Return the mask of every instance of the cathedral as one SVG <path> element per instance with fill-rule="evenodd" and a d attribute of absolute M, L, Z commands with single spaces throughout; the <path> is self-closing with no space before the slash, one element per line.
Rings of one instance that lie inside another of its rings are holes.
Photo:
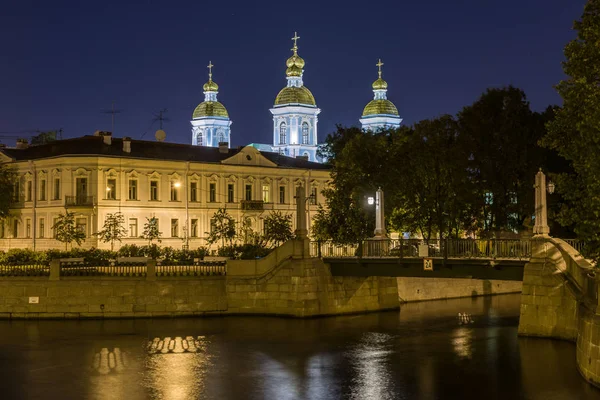
<path fill-rule="evenodd" d="M 286 61 L 286 85 L 277 95 L 273 106 L 270 110 L 273 118 L 273 144 L 252 143 L 251 146 L 262 152 L 273 152 L 314 162 L 324 162 L 317 154 L 319 146 L 317 138 L 317 127 L 320 110 L 312 93 L 304 84 L 303 80 L 305 61 L 298 54 L 297 42 L 300 37 L 296 33 L 293 38 L 292 56 Z M 212 80 L 212 70 L 213 64 L 209 62 L 209 80 L 203 87 L 204 101 L 195 108 L 192 117 L 192 144 L 197 146 L 218 147 L 220 143 L 231 144 L 231 120 L 225 106 L 217 100 L 219 86 Z M 387 97 L 387 83 L 382 77 L 382 63 L 380 59 L 377 64 L 379 77 L 372 84 L 374 98 L 365 107 L 359 120 L 364 130 L 378 130 L 399 127 L 402 120 L 395 105 Z"/>

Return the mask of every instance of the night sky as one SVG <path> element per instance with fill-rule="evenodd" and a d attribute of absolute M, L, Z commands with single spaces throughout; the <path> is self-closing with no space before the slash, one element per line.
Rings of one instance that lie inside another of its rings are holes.
<path fill-rule="evenodd" d="M 79 1 L 75 2 L 10 0 L 3 3 L 0 13 L 0 141 L 13 146 L 17 136 L 30 137 L 34 130 L 63 129 L 65 139 L 111 129 L 111 116 L 100 111 L 110 109 L 112 100 L 122 112 L 116 116 L 115 135 L 153 140 L 159 122 L 153 122 L 153 114 L 166 107 L 170 121 L 165 123 L 168 141 L 191 143 L 190 119 L 194 108 L 203 100 L 202 85 L 206 82 L 209 59 L 215 64 L 213 77 L 220 87 L 218 98 L 228 110 L 232 121 L 232 146 L 253 142 L 272 143 L 272 119 L 269 111 L 279 90 L 285 86 L 285 61 L 291 54 L 293 31 L 299 31 L 299 55 L 306 60 L 304 83 L 313 92 L 319 108 L 319 141 L 339 125 L 357 125 L 364 106 L 372 99 L 371 83 L 377 78 L 376 59 L 384 60 L 383 77 L 389 83 L 388 98 L 395 103 L 406 124 L 448 113 L 453 114 L 472 102 L 487 88 L 511 84 L 524 89 L 535 111 L 561 102 L 553 87 L 562 77 L 563 46 L 576 35 L 571 26 L 581 16 L 585 0 L 468 0 L 458 1 L 438 0 L 337 2 L 285 1 L 164 1 Z"/>

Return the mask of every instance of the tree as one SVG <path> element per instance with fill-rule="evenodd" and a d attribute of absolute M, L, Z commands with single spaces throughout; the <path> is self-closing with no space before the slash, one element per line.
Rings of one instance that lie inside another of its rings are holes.
<path fill-rule="evenodd" d="M 548 133 L 542 143 L 549 148 L 555 150 L 569 162 L 572 172 L 562 173 L 554 175 L 557 190 L 563 198 L 564 202 L 557 216 L 560 223 L 566 226 L 572 225 L 576 234 L 586 242 L 586 248 L 592 257 L 598 258 L 600 254 L 600 46 L 600 0 L 589 0 L 585 7 L 581 20 L 575 22 L 574 27 L 578 32 L 577 37 L 566 46 L 564 51 L 566 60 L 563 64 L 563 69 L 568 78 L 560 82 L 556 87 L 563 100 L 563 107 L 556 110 L 555 119 L 547 124 Z"/>
<path fill-rule="evenodd" d="M 4 190 L 0 190 L 0 220 L 9 216 L 9 212 L 10 206 L 14 196 L 13 192 L 14 188 L 14 184 L 16 176 L 13 169 L 4 164 L 0 164 L 0 188 L 5 188 Z"/>
<path fill-rule="evenodd" d="M 215 213 L 211 219 L 211 231 L 206 233 L 208 237 L 207 241 L 209 245 L 221 241 L 223 248 L 225 245 L 225 241 L 228 241 L 231 246 L 236 235 L 236 220 L 228 213 L 226 209 L 219 208 Z"/>
<path fill-rule="evenodd" d="M 160 243 L 161 243 L 162 232 L 159 231 L 159 219 L 154 216 L 150 218 L 146 217 L 147 222 L 144 225 L 143 232 L 141 238 L 148 240 L 150 246 L 155 239 Z"/>
<path fill-rule="evenodd" d="M 124 227 L 125 220 L 123 214 L 119 212 L 112 214 L 107 214 L 104 222 L 103 229 L 95 234 L 105 243 L 110 241 L 111 245 L 111 251 L 115 250 L 114 249 L 114 241 L 122 242 L 122 238 L 126 236 L 126 230 Z"/>
<path fill-rule="evenodd" d="M 51 142 L 56 141 L 56 131 L 50 131 L 46 132 L 41 132 L 37 135 L 31 138 L 31 145 L 39 145 L 46 144 Z"/>
<path fill-rule="evenodd" d="M 293 238 L 294 236 L 292 229 L 292 216 L 289 214 L 284 215 L 281 211 L 275 211 L 267 216 L 264 220 L 264 236 L 266 241 L 272 243 L 277 246 Z"/>
<path fill-rule="evenodd" d="M 65 243 L 65 250 L 68 250 L 68 245 L 72 243 L 73 241 L 77 243 L 78 247 L 85 239 L 85 233 L 77 228 L 75 225 L 75 213 L 73 212 L 66 211 L 65 214 L 60 213 L 52 227 L 55 233 L 55 236 L 58 241 Z"/>

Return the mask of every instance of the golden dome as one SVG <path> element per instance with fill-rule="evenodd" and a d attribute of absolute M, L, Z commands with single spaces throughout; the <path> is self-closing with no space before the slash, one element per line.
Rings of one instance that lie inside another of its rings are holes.
<path fill-rule="evenodd" d="M 378 115 L 382 114 L 399 116 L 398 110 L 394 104 L 390 101 L 386 99 L 380 99 L 376 100 L 371 100 L 365 107 L 363 111 L 363 117 L 373 115 Z"/>
<path fill-rule="evenodd" d="M 375 81 L 373 82 L 372 87 L 374 90 L 378 90 L 387 89 L 388 85 L 387 82 L 380 77 Z"/>
<path fill-rule="evenodd" d="M 308 88 L 304 86 L 300 87 L 286 87 L 281 90 L 277 96 L 275 101 L 275 105 L 292 104 L 303 104 L 315 106 L 316 104 L 314 97 Z"/>
<path fill-rule="evenodd" d="M 199 104 L 194 111 L 192 118 L 194 119 L 204 117 L 221 117 L 228 118 L 229 116 L 227 111 L 225 107 L 220 102 L 216 101 L 206 101 Z"/>
<path fill-rule="evenodd" d="M 300 77 L 302 74 L 302 69 L 294 65 L 292 65 L 292 66 L 286 69 L 286 76 L 291 77 L 289 76 Z"/>
<path fill-rule="evenodd" d="M 286 62 L 286 66 L 289 68 L 293 66 L 295 66 L 301 69 L 303 69 L 305 65 L 305 61 L 299 56 L 297 54 L 293 54 Z"/>
<path fill-rule="evenodd" d="M 203 85 L 203 89 L 205 92 L 209 91 L 213 91 L 217 92 L 219 87 L 218 86 L 212 79 L 209 79 L 209 81 Z"/>

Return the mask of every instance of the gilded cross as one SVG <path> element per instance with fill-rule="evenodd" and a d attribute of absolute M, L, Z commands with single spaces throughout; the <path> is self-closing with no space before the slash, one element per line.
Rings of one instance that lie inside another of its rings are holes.
<path fill-rule="evenodd" d="M 207 66 L 209 70 L 209 80 L 213 79 L 212 78 L 212 67 L 214 67 L 214 66 L 211 61 L 209 61 L 209 65 Z"/>
<path fill-rule="evenodd" d="M 297 45 L 297 40 L 301 38 L 297 35 L 297 32 L 295 32 L 294 37 L 290 39 L 294 41 L 294 47 L 291 49 L 295 52 L 293 53 L 296 53 L 298 48 Z"/>
<path fill-rule="evenodd" d="M 379 78 L 381 78 L 382 73 L 382 69 L 380 68 L 385 64 L 380 60 L 382 59 L 379 59 L 377 64 L 375 65 L 379 68 L 378 69 Z"/>

